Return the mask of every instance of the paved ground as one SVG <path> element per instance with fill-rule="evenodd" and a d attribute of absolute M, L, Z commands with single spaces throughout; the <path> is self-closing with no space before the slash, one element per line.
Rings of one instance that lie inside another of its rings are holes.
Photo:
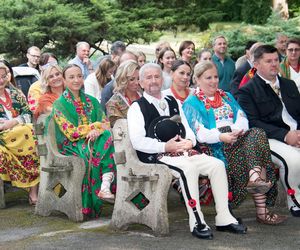
<path fill-rule="evenodd" d="M 242 218 L 244 222 L 248 227 L 248 234 L 244 235 L 235 235 L 227 233 L 214 231 L 214 239 L 210 241 L 202 240 L 192 237 L 188 230 L 188 226 L 187 215 L 184 207 L 179 201 L 178 195 L 171 190 L 168 201 L 169 211 L 170 235 L 166 237 L 154 237 L 150 229 L 144 226 L 138 225 L 132 225 L 127 231 L 121 232 L 116 232 L 111 230 L 108 225 L 112 210 L 112 205 L 106 205 L 101 220 L 96 220 L 83 223 L 76 223 L 70 222 L 64 214 L 56 213 L 49 217 L 42 217 L 34 215 L 34 208 L 29 206 L 27 202 L 25 191 L 18 191 L 6 193 L 7 208 L 0 210 L 0 249 L 103 249 L 202 249 L 221 250 L 234 249 L 238 250 L 245 249 L 281 249 L 300 249 L 300 218 L 291 217 L 286 208 L 276 208 L 275 210 L 284 214 L 289 215 L 288 221 L 279 226 L 270 226 L 258 224 L 255 220 L 255 211 L 253 203 L 251 199 L 246 200 L 242 206 L 235 211 L 236 215 Z M 215 214 L 213 206 L 203 207 L 207 223 L 213 227 Z"/>

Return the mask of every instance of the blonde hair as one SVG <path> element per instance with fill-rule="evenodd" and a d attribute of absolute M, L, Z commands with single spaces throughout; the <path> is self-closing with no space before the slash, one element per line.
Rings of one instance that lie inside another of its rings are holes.
<path fill-rule="evenodd" d="M 4 63 L 0 62 L 0 69 L 4 69 L 6 71 L 7 83 L 6 81 L 5 86 L 8 86 L 10 84 L 9 79 L 8 73 L 9 74 L 10 74 L 10 70 L 9 69 Z"/>
<path fill-rule="evenodd" d="M 199 63 L 195 65 L 194 69 L 194 73 L 193 78 L 194 82 L 196 82 L 196 79 L 200 77 L 203 73 L 210 69 L 215 68 L 216 68 L 215 64 L 213 62 L 209 61 L 203 61 L 199 62 Z"/>
<path fill-rule="evenodd" d="M 137 62 L 133 60 L 129 60 L 120 64 L 120 65 L 117 70 L 115 77 L 115 84 L 114 93 L 124 93 L 125 89 L 127 88 L 128 82 L 128 76 L 132 76 L 136 70 L 139 70 L 140 68 Z"/>
<path fill-rule="evenodd" d="M 7 72 L 8 74 L 10 72 L 9 69 L 4 63 L 0 62 L 0 69 L 5 69 Z"/>
<path fill-rule="evenodd" d="M 62 69 L 61 69 L 59 65 L 55 64 L 57 65 L 51 65 L 46 68 L 42 73 L 41 78 L 41 85 L 42 93 L 51 92 L 51 88 L 50 87 L 47 83 L 48 82 L 48 78 L 52 69 L 55 69 L 63 75 Z"/>

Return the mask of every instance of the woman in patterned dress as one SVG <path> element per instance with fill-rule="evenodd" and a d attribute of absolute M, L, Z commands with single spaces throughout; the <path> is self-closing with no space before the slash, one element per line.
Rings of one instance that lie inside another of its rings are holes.
<path fill-rule="evenodd" d="M 113 180 L 116 173 L 113 157 L 114 150 L 111 133 L 109 132 L 110 125 L 103 112 L 97 99 L 84 93 L 82 89 L 84 82 L 83 75 L 79 66 L 75 65 L 69 65 L 63 70 L 63 74 L 66 89 L 60 97 L 54 102 L 50 118 L 53 118 L 55 122 L 56 136 L 59 152 L 64 155 L 73 155 L 84 159 L 86 167 L 86 173 L 83 180 L 82 187 L 82 213 L 90 217 L 99 217 L 103 203 L 103 199 L 111 202 L 115 199 L 113 194 L 116 190 L 116 186 Z"/>
<path fill-rule="evenodd" d="M 36 153 L 36 140 L 33 133 L 33 127 L 31 123 L 31 113 L 30 111 L 24 95 L 10 83 L 9 79 L 12 77 L 8 67 L 4 63 L 0 63 L 0 178 L 5 181 L 10 181 L 12 185 L 21 188 L 29 188 L 29 202 L 32 206 L 36 204 L 38 196 L 39 170 L 39 158 Z"/>
<path fill-rule="evenodd" d="M 111 126 L 115 125 L 116 120 L 127 117 L 127 112 L 132 102 L 140 98 L 141 96 L 140 92 L 139 77 L 139 67 L 138 63 L 132 60 L 130 60 L 122 63 L 118 68 L 116 73 L 115 80 L 116 86 L 114 90 L 114 94 L 109 100 L 106 104 L 107 115 L 109 119 Z"/>
<path fill-rule="evenodd" d="M 213 63 L 207 61 L 196 65 L 194 71 L 194 79 L 198 86 L 197 91 L 184 102 L 183 107 L 187 119 L 197 138 L 198 142 L 207 146 L 207 153 L 222 160 L 225 164 L 228 176 L 230 204 L 232 208 L 237 206 L 246 198 L 247 190 L 251 193 L 254 199 L 256 207 L 256 217 L 258 222 L 266 224 L 278 224 L 284 221 L 286 217 L 270 212 L 265 205 L 274 205 L 277 193 L 276 179 L 274 167 L 272 163 L 269 145 L 264 131 L 257 128 L 248 129 L 248 121 L 245 114 L 231 95 L 217 88 L 219 81 L 216 67 Z"/>

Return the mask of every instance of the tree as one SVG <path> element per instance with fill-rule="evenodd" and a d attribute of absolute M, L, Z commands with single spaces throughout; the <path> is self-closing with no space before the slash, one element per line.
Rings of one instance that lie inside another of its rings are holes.
<path fill-rule="evenodd" d="M 12 58 L 21 57 L 25 55 L 28 47 L 35 45 L 41 48 L 47 48 L 48 51 L 55 51 L 56 55 L 65 56 L 70 55 L 71 50 L 73 52 L 74 45 L 77 41 L 86 39 L 90 42 L 98 41 L 98 36 L 97 32 L 104 31 L 106 27 L 102 25 L 101 15 L 97 16 L 99 21 L 95 22 L 86 14 L 86 10 L 79 4 L 63 4 L 53 0 L 36 1 L 26 0 L 5 0 L 0 10 L 0 42 L 1 44 L 0 53 L 6 53 L 7 58 Z"/>
<path fill-rule="evenodd" d="M 172 30 L 176 32 L 178 27 L 187 28 L 195 26 L 201 30 L 205 30 L 211 21 L 222 19 L 223 13 L 214 9 L 205 0 L 191 0 L 187 3 L 179 0 L 156 1 L 136 0 L 138 1 L 126 0 L 92 0 L 88 1 L 70 0 L 45 0 L 41 1 L 21 0 L 3 0 L 3 4 L 0 10 L 0 40 L 1 44 L 0 53 L 4 53 L 7 58 L 21 58 L 25 56 L 28 47 L 35 45 L 45 50 L 53 52 L 60 57 L 67 57 L 73 54 L 75 50 L 74 47 L 77 42 L 83 40 L 88 42 L 94 49 L 101 50 L 100 46 L 103 40 L 113 41 L 118 40 L 122 40 L 128 44 L 139 42 L 147 43 L 157 40 L 163 30 Z"/>

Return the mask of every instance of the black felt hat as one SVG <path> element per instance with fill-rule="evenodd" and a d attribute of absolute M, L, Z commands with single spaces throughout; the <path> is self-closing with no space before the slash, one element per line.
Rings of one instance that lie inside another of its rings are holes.
<path fill-rule="evenodd" d="M 148 135 L 149 137 L 158 139 L 159 141 L 166 142 L 173 138 L 177 135 L 179 135 L 183 138 L 185 138 L 186 132 L 184 127 L 182 123 L 181 124 L 181 119 L 179 115 L 176 115 L 172 117 L 166 116 L 161 116 L 153 120 L 150 125 L 148 131 Z"/>

